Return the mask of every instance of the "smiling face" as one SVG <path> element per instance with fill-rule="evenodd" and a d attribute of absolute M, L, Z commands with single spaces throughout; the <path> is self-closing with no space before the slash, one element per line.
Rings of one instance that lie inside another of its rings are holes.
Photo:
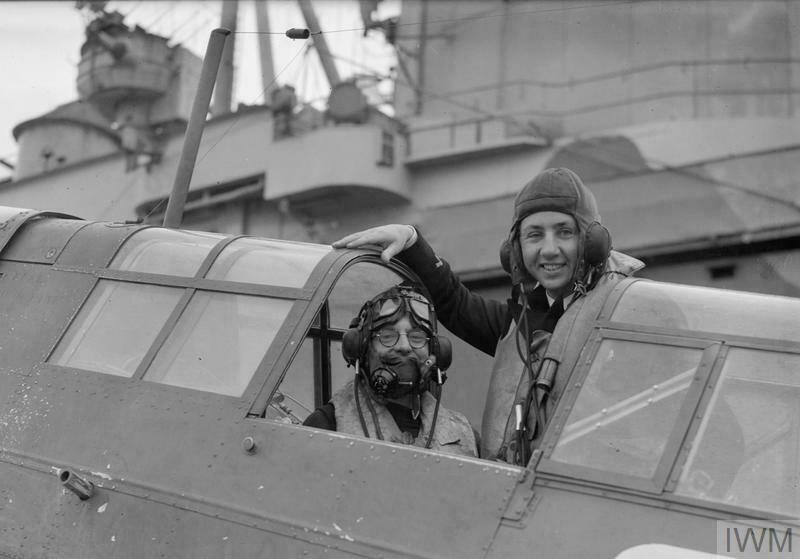
<path fill-rule="evenodd" d="M 412 393 L 419 382 L 420 366 L 429 356 L 428 333 L 414 325 L 407 315 L 403 315 L 400 319 L 393 323 L 384 325 L 372 334 L 372 339 L 367 356 L 370 384 L 377 393 L 384 396 L 388 400 L 410 408 L 412 407 Z M 390 381 L 391 377 L 395 379 L 397 383 Z M 379 389 L 382 384 L 384 389 Z"/>
<path fill-rule="evenodd" d="M 526 269 L 546 290 L 549 295 L 554 298 L 567 295 L 570 291 L 578 259 L 579 247 L 579 233 L 575 219 L 567 214 L 551 211 L 530 214 L 520 222 L 519 236 L 522 259 Z"/>
<path fill-rule="evenodd" d="M 379 339 L 377 335 L 377 331 L 373 333 L 371 344 L 371 350 L 369 353 L 370 365 L 375 366 L 382 363 L 391 363 L 401 360 L 412 359 L 419 363 L 423 362 L 427 359 L 429 352 L 427 342 L 422 348 L 414 348 L 409 342 L 408 336 L 411 331 L 421 331 L 421 329 L 412 323 L 408 316 L 404 315 L 394 323 L 382 326 L 379 330 L 396 331 L 399 335 L 395 344 L 390 347 L 386 347 Z M 428 336 L 423 330 L 421 335 Z"/>

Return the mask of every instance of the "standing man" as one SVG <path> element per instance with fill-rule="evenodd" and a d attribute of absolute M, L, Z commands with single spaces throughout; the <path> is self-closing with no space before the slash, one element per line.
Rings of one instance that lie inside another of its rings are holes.
<path fill-rule="evenodd" d="M 346 362 L 356 368 L 355 377 L 334 394 L 330 402 L 317 409 L 304 421 L 304 425 L 469 456 L 478 456 L 474 431 L 464 415 L 440 406 L 442 379 L 439 369 L 447 369 L 451 360 L 450 340 L 436 334 L 436 320 L 433 307 L 422 293 L 412 285 L 400 284 L 381 293 L 363 305 L 342 339 L 342 352 Z"/>
<path fill-rule="evenodd" d="M 540 397 L 535 392 L 535 354 L 542 352 L 564 309 L 582 297 L 588 297 L 600 283 L 615 282 L 643 268 L 641 261 L 611 250 L 610 234 L 602 225 L 594 196 L 573 171 L 565 168 L 551 168 L 543 171 L 526 184 L 516 197 L 510 231 L 500 250 L 501 265 L 512 277 L 512 297 L 505 303 L 486 299 L 469 291 L 452 272 L 448 263 L 436 256 L 432 248 L 412 226 L 394 224 L 377 227 L 346 236 L 332 245 L 337 248 L 354 248 L 375 244 L 382 248 L 382 258 L 387 262 L 395 255 L 418 275 L 430 293 L 440 320 L 452 332 L 470 344 L 495 358 L 481 429 L 481 456 L 524 464 L 530 456 L 527 447 L 538 427 Z M 530 431 L 524 432 L 532 409 L 534 422 Z"/>

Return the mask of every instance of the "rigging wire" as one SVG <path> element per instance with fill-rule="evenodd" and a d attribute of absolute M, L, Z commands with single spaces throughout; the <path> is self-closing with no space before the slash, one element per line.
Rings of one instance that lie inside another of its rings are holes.
<path fill-rule="evenodd" d="M 695 179 L 710 185 L 727 188 L 741 192 L 779 204 L 800 212 L 800 203 L 776 195 L 763 192 L 741 185 L 727 181 L 723 181 L 699 172 L 695 172 L 686 167 L 673 165 L 652 157 L 642 155 L 642 158 L 651 168 L 643 172 L 650 172 L 654 170 L 661 170 Z M 579 156 L 603 164 L 628 172 L 620 176 L 631 176 L 641 174 L 637 171 L 630 171 L 619 161 L 598 157 L 582 152 Z M 611 155 L 626 156 L 630 154 L 603 144 L 604 139 L 600 138 L 578 139 L 589 143 L 594 147 Z M 768 154 L 777 150 L 768 150 Z"/>
<path fill-rule="evenodd" d="M 562 12 L 581 9 L 601 8 L 622 5 L 629 5 L 633 4 L 634 0 L 622 0 L 610 2 L 585 4 L 574 6 L 564 6 L 526 10 L 503 12 L 492 14 L 477 14 L 473 16 L 467 16 L 459 18 L 439 19 L 434 19 L 428 20 L 428 23 L 458 23 L 475 20 L 496 18 L 501 17 L 514 17 L 523 15 L 536 14 L 555 12 Z M 405 25 L 415 25 L 413 22 L 408 24 L 398 24 L 398 26 Z M 421 23 L 416 23 L 417 26 Z"/>
<path fill-rule="evenodd" d="M 429 19 L 426 23 L 456 23 L 474 20 L 486 19 L 500 17 L 515 17 L 521 15 L 538 14 L 542 13 L 572 11 L 572 10 L 600 8 L 621 5 L 632 4 L 635 0 L 621 0 L 612 2 L 584 4 L 576 6 L 563 6 L 547 8 L 540 8 L 528 10 L 512 11 L 507 13 L 493 14 L 487 13 L 455 18 Z M 372 29 L 371 27 L 361 26 L 362 27 L 315 31 L 310 33 L 311 35 L 353 32 L 363 32 Z M 283 35 L 283 32 L 261 31 L 236 31 L 236 33 L 245 34 L 258 34 Z M 396 27 L 402 27 L 421 26 L 423 22 L 417 22 L 397 23 Z"/>
<path fill-rule="evenodd" d="M 175 38 L 180 30 L 187 26 L 190 22 L 196 21 L 200 14 L 195 14 L 190 18 L 186 18 L 183 23 L 182 23 L 172 30 L 170 34 L 172 38 L 171 41 L 175 41 Z M 210 21 L 208 17 L 206 17 L 202 20 L 204 25 Z M 192 38 L 193 34 L 188 37 L 188 38 Z"/>
<path fill-rule="evenodd" d="M 651 166 L 695 179 L 710 185 L 729 188 L 765 199 L 778 204 L 785 205 L 800 212 L 800 203 L 767 193 L 758 191 L 748 187 L 727 181 L 722 181 L 690 170 L 683 167 L 678 167 L 652 157 L 642 157 Z M 547 134 L 532 121 L 523 121 L 510 115 L 504 115 L 465 103 L 454 99 L 452 95 L 434 93 L 428 90 L 421 90 L 412 84 L 397 77 L 394 82 L 406 86 L 421 93 L 425 97 L 445 102 L 483 116 L 494 118 L 521 128 L 531 130 L 541 137 L 551 141 Z M 596 161 L 626 172 L 622 176 L 632 173 L 618 161 L 611 159 L 606 160 L 595 157 Z M 599 145 L 602 140 L 598 139 L 592 142 L 602 150 L 614 155 L 626 155 L 605 145 Z M 353 61 L 332 53 L 331 56 L 348 63 L 358 65 Z M 398 55 L 398 63 L 403 70 L 404 65 Z M 376 77 L 382 77 L 380 73 L 375 72 Z M 630 2 L 616 2 L 615 4 L 621 4 Z M 555 8 L 543 11 L 556 11 Z M 581 154 L 590 158 L 592 157 L 585 154 Z M 459 20 L 464 18 L 453 18 Z"/>
<path fill-rule="evenodd" d="M 641 155 L 643 159 L 649 166 L 648 173 L 658 169 L 663 170 L 698 180 L 703 183 L 715 186 L 724 187 L 739 191 L 783 205 L 800 212 L 800 203 L 779 196 L 756 190 L 728 181 L 724 181 L 690 170 L 685 167 L 673 165 L 653 157 Z M 423 92 L 424 96 L 442 101 L 487 116 L 492 116 L 508 123 L 513 123 L 518 126 L 532 128 L 541 136 L 549 140 L 547 136 L 540 132 L 537 126 L 532 122 L 522 123 L 514 117 L 505 117 L 454 100 L 445 95 L 439 95 L 428 92 Z M 623 171 L 619 177 L 637 174 L 629 169 L 622 163 L 611 158 L 605 159 L 581 152 L 581 156 Z M 629 154 L 603 144 L 604 139 L 600 138 L 586 140 L 594 146 L 610 155 L 625 156 Z M 414 88 L 410 84 L 402 83 L 404 85 Z M 395 82 L 403 82 L 398 77 Z"/>
<path fill-rule="evenodd" d="M 134 187 L 136 183 L 140 180 L 139 174 L 131 174 L 128 178 L 127 183 L 119 192 L 120 195 L 112 199 L 108 205 L 99 213 L 97 219 L 102 220 L 106 219 L 113 220 L 113 217 L 107 217 L 110 211 L 115 208 L 122 198 L 122 194 L 127 192 Z M 157 177 L 152 176 L 156 183 L 162 183 Z M 158 187 L 162 187 L 162 184 L 157 184 Z"/>
<path fill-rule="evenodd" d="M 643 159 L 651 167 L 648 171 L 658 170 L 659 169 L 698 180 L 703 183 L 715 186 L 728 188 L 758 197 L 779 204 L 783 205 L 800 212 L 800 203 L 775 195 L 760 191 L 728 181 L 723 181 L 683 167 L 676 166 L 650 156 L 646 157 L 642 155 Z M 439 100 L 484 116 L 496 118 L 502 121 L 523 128 L 533 129 L 538 135 L 550 141 L 549 137 L 533 122 L 529 121 L 523 122 L 511 115 L 504 115 L 485 110 L 454 99 L 451 95 L 434 93 L 428 90 L 421 90 L 407 81 L 396 77 L 395 83 L 406 86 L 428 98 Z M 581 156 L 592 159 L 596 162 L 605 164 L 619 170 L 626 171 L 621 176 L 634 174 L 620 162 L 612 159 L 604 159 L 581 153 Z M 606 145 L 602 145 L 603 139 L 587 140 L 601 150 L 612 155 L 623 156 L 627 154 Z"/>
<path fill-rule="evenodd" d="M 650 166 L 646 172 L 662 170 L 692 178 L 708 185 L 728 188 L 738 191 L 779 204 L 800 212 L 800 203 L 777 195 L 771 194 L 728 181 L 723 181 L 689 169 L 685 167 L 673 165 L 653 157 L 642 155 L 643 160 Z M 422 90 L 424 96 L 442 101 L 486 116 L 490 116 L 515 125 L 529 128 L 533 127 L 541 136 L 549 140 L 547 136 L 542 134 L 533 122 L 522 122 L 511 116 L 507 117 L 477 108 L 455 100 L 445 95 L 440 95 Z M 624 172 L 616 177 L 632 176 L 641 172 L 629 170 L 622 162 L 610 158 L 606 159 L 581 152 L 580 156 L 607 165 Z M 625 156 L 629 154 L 603 144 L 604 138 L 596 138 L 592 139 L 582 139 L 610 155 Z M 395 82 L 413 88 L 413 86 L 396 77 Z M 769 149 L 768 153 L 774 151 Z"/>
<path fill-rule="evenodd" d="M 174 2 L 170 2 L 168 8 L 157 16 L 157 17 L 153 19 L 148 23 L 140 26 L 144 28 L 144 29 L 148 29 L 152 27 L 157 22 L 161 21 L 163 18 L 174 10 L 176 6 L 175 6 Z"/>
<path fill-rule="evenodd" d="M 208 24 L 212 21 L 206 16 L 201 23 L 190 30 L 184 37 L 179 40 L 175 35 L 169 41 L 174 45 L 179 45 L 184 44 L 195 37 L 202 30 L 207 29 Z"/>
<path fill-rule="evenodd" d="M 236 114 L 230 125 L 225 129 L 219 137 L 196 161 L 195 166 L 199 165 L 204 159 L 227 135 L 241 119 L 241 114 Z M 260 99 L 277 81 L 278 77 L 286 71 L 306 48 L 305 44 L 296 53 L 288 63 L 278 72 L 270 83 L 264 87 L 261 93 L 257 99 Z M 150 210 L 144 218 L 145 220 L 162 207 L 167 201 L 167 199 L 162 199 Z"/>
<path fill-rule="evenodd" d="M 497 119 L 534 132 L 549 141 L 548 136 L 532 121 L 523 121 L 510 115 L 503 115 L 455 100 L 452 95 L 440 94 L 421 89 L 408 81 L 395 77 L 395 84 L 407 86 L 427 98 L 439 100 L 480 115 Z M 570 11 L 582 9 L 600 8 L 620 5 L 631 4 L 633 0 L 622 1 L 542 8 L 496 13 L 492 10 L 471 16 L 427 20 L 427 23 L 456 23 L 501 17 L 515 17 L 524 15 Z M 716 179 L 648 157 L 644 158 L 646 162 L 665 170 L 693 178 L 712 185 L 729 188 L 766 199 L 776 203 L 783 204 L 800 211 L 800 204 L 771 194 L 760 192 L 744 186 Z M 367 27 L 362 27 L 310 32 L 311 36 L 316 35 L 349 32 L 367 32 Z M 212 146 L 198 159 L 197 163 L 203 160 L 222 140 L 238 122 L 238 116 Z M 300 49 L 255 100 L 257 102 L 276 81 L 278 76 L 289 67 L 304 49 Z M 620 162 L 593 157 L 596 161 L 630 173 Z M 235 31 L 234 34 L 285 35 L 288 32 L 256 31 Z M 408 77 L 401 55 L 414 56 L 395 45 L 398 54 L 397 59 L 401 70 Z M 614 154 L 616 150 L 600 144 L 601 139 L 591 142 L 608 153 Z M 422 22 L 401 23 L 397 22 L 397 27 L 420 26 Z M 359 64 L 340 56 L 332 54 L 333 57 L 355 65 Z M 382 78 L 381 74 L 363 66 L 373 72 L 376 77 Z M 159 19 L 174 9 L 172 5 Z M 158 208 L 160 203 L 149 212 L 148 216 Z M 306 48 L 306 53 L 311 49 L 310 45 Z M 581 154 L 589 158 L 593 156 Z"/>
<path fill-rule="evenodd" d="M 127 13 L 123 13 L 123 18 L 127 18 L 143 4 L 143 0 L 138 0 L 135 4 Z"/>

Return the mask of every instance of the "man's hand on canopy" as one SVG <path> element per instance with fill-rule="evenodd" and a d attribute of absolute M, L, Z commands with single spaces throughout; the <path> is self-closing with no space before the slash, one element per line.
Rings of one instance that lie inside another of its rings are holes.
<path fill-rule="evenodd" d="M 395 256 L 412 245 L 416 240 L 416 231 L 412 226 L 401 224 L 389 224 L 368 229 L 348 235 L 336 241 L 331 245 L 335 248 L 356 248 L 367 247 L 371 245 L 379 247 L 381 251 L 381 258 L 387 263 Z"/>

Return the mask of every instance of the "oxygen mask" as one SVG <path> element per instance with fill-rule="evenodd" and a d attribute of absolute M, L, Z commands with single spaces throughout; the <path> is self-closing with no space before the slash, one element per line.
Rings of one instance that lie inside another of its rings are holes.
<path fill-rule="evenodd" d="M 369 371 L 369 385 L 378 396 L 391 399 L 398 399 L 410 394 L 420 392 L 420 364 L 415 355 L 402 356 L 396 355 L 386 355 L 380 357 L 377 364 Z"/>

